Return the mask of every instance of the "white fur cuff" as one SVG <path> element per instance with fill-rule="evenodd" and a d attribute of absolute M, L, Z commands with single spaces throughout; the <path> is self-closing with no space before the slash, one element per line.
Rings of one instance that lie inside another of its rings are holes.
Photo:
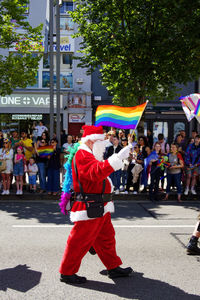
<path fill-rule="evenodd" d="M 123 163 L 122 160 L 119 159 L 116 153 L 114 154 L 108 158 L 108 161 L 111 166 L 114 170 L 115 171 L 116 171 L 122 168 L 123 167 Z"/>

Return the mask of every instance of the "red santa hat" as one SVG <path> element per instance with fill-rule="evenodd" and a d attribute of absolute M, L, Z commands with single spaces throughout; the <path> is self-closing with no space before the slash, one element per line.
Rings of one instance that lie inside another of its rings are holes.
<path fill-rule="evenodd" d="M 101 126 L 97 126 L 99 127 L 92 125 L 85 125 L 81 128 L 84 130 L 81 140 L 83 144 L 84 143 L 89 140 L 104 140 L 105 138 L 104 132 L 103 131 L 103 127 Z"/>

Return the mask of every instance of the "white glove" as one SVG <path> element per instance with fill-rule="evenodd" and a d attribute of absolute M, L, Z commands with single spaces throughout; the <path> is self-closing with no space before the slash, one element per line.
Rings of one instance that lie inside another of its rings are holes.
<path fill-rule="evenodd" d="M 122 160 L 127 159 L 128 158 L 130 153 L 130 149 L 132 148 L 132 145 L 129 145 L 123 148 L 123 149 L 118 152 L 120 153 L 117 153 L 117 157 Z"/>

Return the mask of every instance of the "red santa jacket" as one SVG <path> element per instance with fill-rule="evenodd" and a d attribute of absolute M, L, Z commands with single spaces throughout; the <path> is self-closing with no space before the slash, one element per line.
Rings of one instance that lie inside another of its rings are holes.
<path fill-rule="evenodd" d="M 89 148 L 84 144 L 82 144 L 76 154 L 75 159 L 78 172 L 78 177 L 81 184 L 83 188 L 84 193 L 93 193 L 101 194 L 103 189 L 103 180 L 106 179 L 105 189 L 105 193 L 111 193 L 113 189 L 112 181 L 108 176 L 113 172 L 121 168 L 123 164 L 121 160 L 117 156 L 117 154 L 113 154 L 108 160 L 102 161 L 98 161 L 94 156 Z M 86 207 L 84 202 L 75 201 L 72 207 L 70 217 L 71 221 L 73 222 L 85 220 L 91 220 L 87 215 Z M 72 172 L 74 191 L 76 192 L 80 192 L 79 186 L 73 163 L 72 164 Z M 114 205 L 112 201 L 104 203 L 104 215 L 108 212 L 114 212 Z"/>

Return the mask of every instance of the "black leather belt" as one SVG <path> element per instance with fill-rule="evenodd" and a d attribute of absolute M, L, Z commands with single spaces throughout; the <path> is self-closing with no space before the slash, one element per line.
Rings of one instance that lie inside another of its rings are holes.
<path fill-rule="evenodd" d="M 87 201 L 96 202 L 107 202 L 112 201 L 112 194 L 84 194 L 84 198 L 81 194 L 77 193 L 79 194 L 75 194 L 74 200 L 77 201 L 83 202 Z"/>

